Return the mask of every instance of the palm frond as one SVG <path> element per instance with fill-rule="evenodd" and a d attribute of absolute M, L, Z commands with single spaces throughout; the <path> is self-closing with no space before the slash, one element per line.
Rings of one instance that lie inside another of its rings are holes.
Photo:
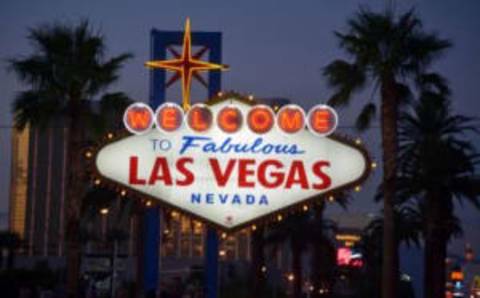
<path fill-rule="evenodd" d="M 367 103 L 362 109 L 356 121 L 356 127 L 359 131 L 363 131 L 367 129 L 370 125 L 373 120 L 376 116 L 376 105 L 373 103 Z"/>

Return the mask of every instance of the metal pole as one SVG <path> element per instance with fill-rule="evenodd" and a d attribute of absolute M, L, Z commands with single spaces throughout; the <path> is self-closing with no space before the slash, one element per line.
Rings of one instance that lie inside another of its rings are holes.
<path fill-rule="evenodd" d="M 206 252 L 205 260 L 206 282 L 206 298 L 217 298 L 218 290 L 218 236 L 216 230 L 213 228 L 207 227 Z"/>

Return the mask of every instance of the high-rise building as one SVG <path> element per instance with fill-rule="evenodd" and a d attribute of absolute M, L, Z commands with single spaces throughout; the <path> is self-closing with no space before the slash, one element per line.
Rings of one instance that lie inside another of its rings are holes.
<path fill-rule="evenodd" d="M 11 187 L 10 198 L 10 229 L 20 235 L 26 244 L 25 252 L 29 255 L 44 256 L 62 256 L 64 249 L 64 215 L 64 207 L 66 188 L 65 184 L 66 170 L 65 164 L 66 152 L 66 130 L 60 120 L 52 125 L 44 128 L 26 128 L 22 130 L 13 129 L 12 136 Z"/>

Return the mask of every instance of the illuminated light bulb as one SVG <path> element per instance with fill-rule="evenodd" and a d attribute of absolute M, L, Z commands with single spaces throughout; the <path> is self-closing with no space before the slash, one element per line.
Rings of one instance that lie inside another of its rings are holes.
<path fill-rule="evenodd" d="M 92 156 L 92 152 L 88 151 L 85 153 L 85 155 L 87 158 L 91 158 Z"/>
<path fill-rule="evenodd" d="M 221 237 L 223 238 L 221 239 L 226 239 L 227 238 L 227 234 L 226 233 L 222 233 Z"/>
<path fill-rule="evenodd" d="M 262 266 L 261 269 L 261 270 L 264 274 L 267 270 L 266 266 Z"/>
<path fill-rule="evenodd" d="M 283 216 L 282 215 L 278 215 L 277 217 L 277 221 L 282 221 L 283 220 Z"/>
<path fill-rule="evenodd" d="M 281 108 L 278 112 L 276 116 L 276 121 L 277 125 L 284 133 L 289 134 L 293 134 L 298 132 L 304 130 L 306 121 L 306 117 L 304 111 L 299 105 L 290 104 Z M 275 111 L 277 111 L 278 107 L 277 105 Z"/>
<path fill-rule="evenodd" d="M 220 250 L 219 252 L 219 256 L 224 257 L 226 254 L 225 250 Z"/>
<path fill-rule="evenodd" d="M 149 207 L 153 204 L 152 203 L 149 199 L 146 203 L 146 206 Z"/>
<path fill-rule="evenodd" d="M 256 105 L 248 112 L 247 117 L 247 123 L 251 131 L 252 131 L 258 134 L 262 134 L 266 133 L 272 129 L 274 125 L 275 121 L 275 117 L 274 113 L 271 108 L 265 105 Z"/>
<path fill-rule="evenodd" d="M 100 179 L 95 179 L 94 184 L 96 185 L 100 185 L 101 181 Z"/>
<path fill-rule="evenodd" d="M 374 169 L 377 167 L 377 163 L 376 162 L 372 162 L 371 164 L 371 168 Z"/>
<path fill-rule="evenodd" d="M 101 209 L 100 210 L 100 214 L 105 215 L 107 215 L 109 212 L 108 208 L 103 208 Z"/>
<path fill-rule="evenodd" d="M 310 286 L 309 289 L 309 291 L 313 292 L 315 288 L 313 287 L 315 286 Z"/>
<path fill-rule="evenodd" d="M 329 196 L 328 199 L 329 202 L 333 202 L 335 200 L 334 196 Z"/>
<path fill-rule="evenodd" d="M 307 125 L 310 131 L 314 134 L 321 137 L 327 136 L 331 134 L 336 128 L 338 124 L 338 115 L 334 109 L 326 105 L 317 105 L 312 107 L 308 113 L 307 118 Z"/>
<path fill-rule="evenodd" d="M 197 222 L 196 225 L 199 229 L 200 228 L 202 227 L 202 223 L 201 222 Z"/>
<path fill-rule="evenodd" d="M 353 189 L 357 192 L 360 192 L 361 190 L 361 186 L 358 185 L 359 186 L 357 186 Z"/>
<path fill-rule="evenodd" d="M 125 191 L 127 190 L 122 190 L 120 194 L 122 195 L 120 196 L 125 196 L 127 192 Z"/>
<path fill-rule="evenodd" d="M 223 96 L 223 92 L 219 91 L 217 94 L 218 97 L 222 97 Z"/>
<path fill-rule="evenodd" d="M 252 227 L 252 231 L 258 230 L 257 229 L 256 225 L 253 225 Z"/>
<path fill-rule="evenodd" d="M 164 232 L 164 234 L 169 234 L 170 231 L 167 229 L 165 229 Z"/>
<path fill-rule="evenodd" d="M 191 129 L 196 132 L 204 132 L 208 130 L 212 126 L 213 120 L 213 114 L 209 107 L 203 104 L 195 104 L 188 112 L 186 115 L 187 123 L 190 128 Z"/>
<path fill-rule="evenodd" d="M 163 132 L 167 132 L 167 133 L 175 131 L 181 127 L 184 119 L 184 113 L 182 108 L 178 104 L 172 103 L 165 103 L 160 105 L 155 112 L 155 121 L 156 127 L 159 131 Z"/>
<path fill-rule="evenodd" d="M 303 206 L 303 211 L 308 211 L 309 209 L 310 208 L 306 205 Z"/>
<path fill-rule="evenodd" d="M 237 107 L 228 106 L 221 109 L 217 115 L 217 124 L 222 131 L 229 133 L 233 133 L 237 131 L 242 127 L 243 117 L 241 112 Z"/>
<path fill-rule="evenodd" d="M 274 107 L 274 111 L 277 111 L 279 108 L 279 106 L 275 105 Z"/>
<path fill-rule="evenodd" d="M 172 211 L 171 214 L 172 217 L 174 218 L 178 217 L 178 213 L 174 211 Z"/>
<path fill-rule="evenodd" d="M 359 145 L 362 143 L 362 142 L 360 138 L 357 138 L 355 141 L 356 144 Z"/>
<path fill-rule="evenodd" d="M 112 134 L 114 133 L 108 133 L 107 136 L 108 139 L 112 139 L 114 135 Z"/>
<path fill-rule="evenodd" d="M 289 282 L 290 280 L 290 282 L 294 281 L 295 277 L 293 274 L 289 274 L 287 278 Z"/>
<path fill-rule="evenodd" d="M 254 97 L 253 95 L 249 95 L 248 98 L 248 100 L 253 101 Z"/>
<path fill-rule="evenodd" d="M 145 103 L 138 102 L 132 104 L 126 109 L 123 117 L 123 121 L 126 129 L 131 133 L 139 135 L 145 133 L 150 130 L 154 123 L 154 113 L 152 109 Z"/>

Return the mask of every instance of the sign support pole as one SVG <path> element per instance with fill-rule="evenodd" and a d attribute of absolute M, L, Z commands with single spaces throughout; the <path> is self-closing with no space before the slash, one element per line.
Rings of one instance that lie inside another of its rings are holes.
<path fill-rule="evenodd" d="M 158 284 L 160 232 L 160 217 L 158 208 L 149 208 L 146 213 L 145 218 L 145 222 L 146 226 L 153 225 L 157 228 L 155 232 L 145 234 L 145 265 L 144 274 L 145 290 L 158 290 Z M 217 298 L 218 280 L 218 237 L 215 229 L 207 226 L 205 246 L 205 271 L 206 297 L 211 298 Z M 151 34 L 151 60 L 166 60 L 167 48 L 172 45 L 178 45 L 182 43 L 183 37 L 183 32 L 175 31 L 161 31 L 152 29 Z M 222 45 L 221 47 L 222 35 L 220 32 L 193 32 L 191 41 L 193 46 L 202 46 L 208 48 L 209 52 L 209 62 L 214 63 L 221 63 Z M 154 109 L 165 101 L 166 85 L 165 81 L 166 77 L 165 71 L 161 69 L 155 69 L 151 71 L 150 84 L 150 104 Z M 216 71 L 212 71 L 208 73 L 208 97 L 212 99 L 221 89 L 221 73 Z M 153 279 L 157 279 L 157 283 L 153 286 Z"/>

